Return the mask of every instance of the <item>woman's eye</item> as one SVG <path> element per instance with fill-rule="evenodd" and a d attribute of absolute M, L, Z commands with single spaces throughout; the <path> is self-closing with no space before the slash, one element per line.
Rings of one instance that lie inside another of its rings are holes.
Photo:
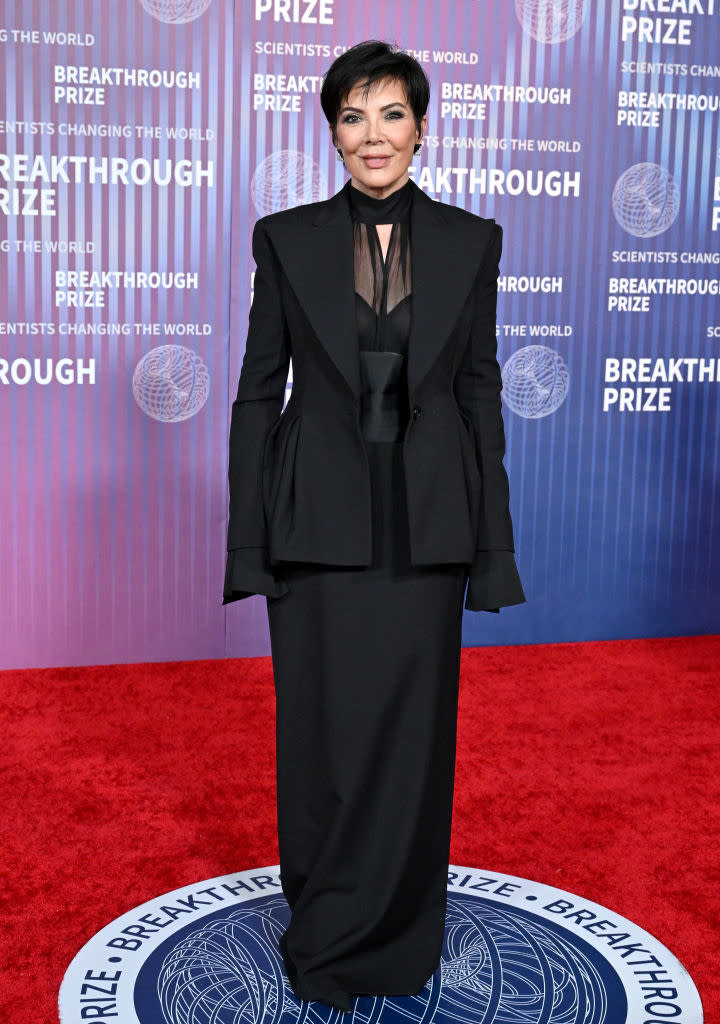
<path fill-rule="evenodd" d="M 360 119 L 358 114 L 349 113 L 342 118 L 342 124 L 351 123 L 355 123 Z M 393 110 L 386 113 L 386 118 L 391 119 L 399 119 L 405 117 L 404 112 L 399 110 Z"/>

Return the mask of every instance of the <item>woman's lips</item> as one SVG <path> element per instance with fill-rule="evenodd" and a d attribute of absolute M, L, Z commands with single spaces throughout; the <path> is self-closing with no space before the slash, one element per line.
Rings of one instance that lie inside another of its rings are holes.
<path fill-rule="evenodd" d="M 377 155 L 372 157 L 364 157 L 362 158 L 368 166 L 373 167 L 381 167 L 385 165 L 390 158 L 389 156 L 378 157 Z"/>

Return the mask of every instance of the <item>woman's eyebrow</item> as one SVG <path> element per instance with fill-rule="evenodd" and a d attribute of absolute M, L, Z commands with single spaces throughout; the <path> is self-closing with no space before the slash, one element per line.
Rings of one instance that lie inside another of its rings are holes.
<path fill-rule="evenodd" d="M 385 110 L 393 106 L 400 106 L 405 107 L 406 105 L 400 101 L 394 101 L 385 105 L 380 108 L 381 110 Z M 342 107 L 339 113 L 341 113 L 347 110 L 362 112 L 364 108 L 359 108 L 347 105 Z"/>

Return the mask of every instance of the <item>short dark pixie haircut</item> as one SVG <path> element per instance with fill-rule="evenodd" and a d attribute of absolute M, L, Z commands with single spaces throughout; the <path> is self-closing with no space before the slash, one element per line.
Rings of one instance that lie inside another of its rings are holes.
<path fill-rule="evenodd" d="M 400 81 L 403 85 L 416 123 L 417 130 L 421 132 L 421 121 L 429 105 L 430 93 L 430 83 L 420 64 L 410 55 L 381 40 L 366 40 L 348 49 L 333 62 L 324 78 L 320 94 L 320 100 L 323 111 L 334 132 L 340 108 L 353 88 L 363 85 L 363 97 L 367 97 L 370 88 L 375 82 L 389 77 Z M 418 142 L 413 152 L 418 152 L 421 146 Z"/>

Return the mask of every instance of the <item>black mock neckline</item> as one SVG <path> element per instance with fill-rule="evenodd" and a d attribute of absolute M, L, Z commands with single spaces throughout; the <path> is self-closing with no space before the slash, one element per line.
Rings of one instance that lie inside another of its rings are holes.
<path fill-rule="evenodd" d="M 348 193 L 351 211 L 354 220 L 373 224 L 387 224 L 408 219 L 411 207 L 413 182 L 409 179 L 404 185 L 386 197 L 378 198 L 369 195 L 355 187 L 349 179 L 348 184 Z"/>

